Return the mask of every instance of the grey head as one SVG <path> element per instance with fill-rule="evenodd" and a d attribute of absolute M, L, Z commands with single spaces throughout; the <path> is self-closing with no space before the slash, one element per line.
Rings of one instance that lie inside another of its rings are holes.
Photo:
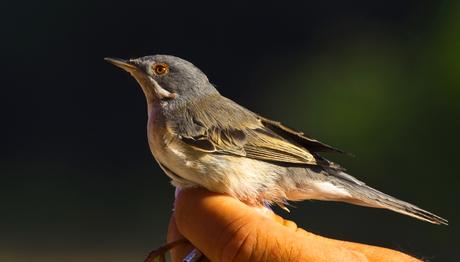
<path fill-rule="evenodd" d="M 169 55 L 153 55 L 138 58 L 125 60 L 116 58 L 106 58 L 104 59 L 130 73 L 137 81 L 142 88 L 149 104 L 161 100 L 188 100 L 197 97 L 209 94 L 218 94 L 217 90 L 210 83 L 206 75 L 199 69 L 191 63 L 183 59 Z"/>

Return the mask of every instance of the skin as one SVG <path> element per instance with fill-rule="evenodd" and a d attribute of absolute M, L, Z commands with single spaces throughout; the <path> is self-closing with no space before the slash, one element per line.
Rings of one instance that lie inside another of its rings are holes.
<path fill-rule="evenodd" d="M 294 222 L 284 219 L 273 213 L 250 207 L 231 197 L 224 195 L 210 192 L 204 189 L 193 188 L 182 190 L 176 198 L 175 211 L 170 221 L 167 239 L 168 243 L 185 237 L 211 261 L 353 261 L 371 261 L 375 262 L 382 261 L 422 261 L 397 251 L 380 247 L 351 242 L 332 239 L 313 234 L 298 227 Z M 184 244 L 172 249 L 172 255 L 173 261 L 179 261 L 194 248 L 189 244 Z"/>

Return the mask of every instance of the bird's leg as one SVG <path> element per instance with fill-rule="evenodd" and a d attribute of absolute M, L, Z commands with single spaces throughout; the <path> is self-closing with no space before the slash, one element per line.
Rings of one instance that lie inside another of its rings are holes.
<path fill-rule="evenodd" d="M 147 257 L 144 261 L 145 262 L 153 262 L 155 258 L 158 258 L 160 262 L 166 262 L 166 253 L 177 246 L 183 244 L 190 243 L 187 239 L 183 238 L 166 244 L 162 246 L 155 250 L 151 251 Z"/>

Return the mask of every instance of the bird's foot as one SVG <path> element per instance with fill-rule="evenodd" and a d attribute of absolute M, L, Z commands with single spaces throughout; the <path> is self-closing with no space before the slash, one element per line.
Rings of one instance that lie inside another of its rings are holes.
<path fill-rule="evenodd" d="M 166 253 L 170 250 L 182 244 L 185 244 L 190 243 L 187 239 L 183 238 L 185 239 L 180 239 L 166 244 L 162 246 L 155 250 L 151 251 L 147 257 L 144 261 L 145 262 L 154 262 L 156 258 L 160 262 L 166 262 Z"/>

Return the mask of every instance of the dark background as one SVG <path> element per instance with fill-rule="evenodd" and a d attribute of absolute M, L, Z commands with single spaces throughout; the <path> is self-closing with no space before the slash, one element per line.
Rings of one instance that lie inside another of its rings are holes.
<path fill-rule="evenodd" d="M 313 1 L 307 3 L 254 1 L 221 3 L 190 1 L 183 3 L 150 0 L 142 2 L 84 1 L 31 1 L 2 3 L 0 20 L 2 56 L 1 66 L 0 227 L 0 261 L 141 261 L 149 250 L 163 243 L 172 206 L 174 189 L 153 160 L 146 141 L 146 105 L 141 91 L 129 75 L 103 61 L 106 56 L 129 58 L 159 53 L 173 54 L 191 61 L 203 70 L 224 95 L 261 114 L 284 122 L 326 142 L 353 153 L 357 157 L 327 156 L 345 165 L 352 175 L 385 192 L 418 205 L 450 219 L 450 226 L 436 226 L 387 211 L 334 203 L 305 201 L 283 216 L 292 219 L 307 230 L 326 236 L 394 248 L 431 261 L 452 261 L 458 256 L 459 186 L 458 160 L 460 114 L 460 6 L 457 1 Z"/>

